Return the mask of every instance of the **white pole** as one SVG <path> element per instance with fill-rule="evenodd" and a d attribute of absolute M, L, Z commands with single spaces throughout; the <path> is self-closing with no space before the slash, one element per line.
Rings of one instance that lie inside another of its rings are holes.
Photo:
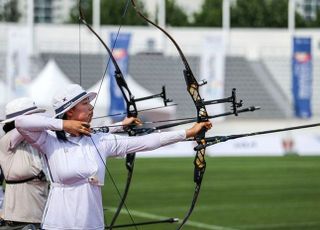
<path fill-rule="evenodd" d="M 296 0 L 289 0 L 288 9 L 288 28 L 290 36 L 290 38 L 294 35 L 295 29 L 295 14 Z"/>
<path fill-rule="evenodd" d="M 100 0 L 93 0 L 93 26 L 95 29 L 99 29 L 100 25 Z"/>
<path fill-rule="evenodd" d="M 92 11 L 93 17 L 92 15 L 93 26 L 94 30 L 99 34 L 100 34 L 100 28 L 101 24 L 100 19 L 100 10 L 101 12 L 100 7 L 101 7 L 100 0 L 93 0 L 93 13 Z M 101 46 L 100 42 L 97 41 L 97 49 L 99 52 Z"/>
<path fill-rule="evenodd" d="M 224 54 L 226 53 L 229 45 L 230 27 L 230 0 L 223 0 L 223 14 L 222 19 L 223 33 L 222 33 L 224 49 Z"/>
<path fill-rule="evenodd" d="M 165 17 L 166 17 L 165 6 L 165 0 L 158 0 L 158 10 L 157 15 L 158 23 L 160 27 L 165 28 L 166 24 Z"/>
<path fill-rule="evenodd" d="M 27 9 L 27 24 L 29 32 L 29 55 L 32 56 L 35 54 L 34 37 L 34 0 L 28 0 Z"/>
<path fill-rule="evenodd" d="M 230 27 L 230 0 L 223 0 L 223 30 L 227 32 L 229 31 Z"/>
<path fill-rule="evenodd" d="M 291 49 L 291 55 L 293 55 L 293 48 L 294 44 L 293 40 L 295 32 L 295 14 L 296 0 L 289 0 L 288 5 L 288 26 L 289 38 L 289 42 Z M 286 138 L 291 139 L 292 139 L 292 135 L 289 131 Z M 293 68 L 289 67 L 289 71 L 291 76 L 292 76 L 292 69 Z M 290 61 L 292 64 L 292 60 L 290 57 Z"/>

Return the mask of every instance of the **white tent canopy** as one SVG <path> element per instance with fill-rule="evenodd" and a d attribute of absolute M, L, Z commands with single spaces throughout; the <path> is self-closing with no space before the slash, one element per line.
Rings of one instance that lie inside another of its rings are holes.
<path fill-rule="evenodd" d="M 7 103 L 9 99 L 8 97 L 8 90 L 9 90 L 7 85 L 1 81 L 0 82 L 0 119 L 3 119 L 5 115 L 5 106 Z M 14 95 L 12 91 L 10 94 L 9 92 L 9 95 Z"/>
<path fill-rule="evenodd" d="M 44 68 L 39 74 L 31 83 L 28 88 L 28 94 L 36 103 L 39 106 L 47 108 L 49 112 L 53 113 L 51 105 L 52 99 L 56 91 L 57 91 L 64 85 L 70 84 L 72 83 L 60 69 L 54 60 L 50 60 Z M 109 84 L 109 79 L 103 81 L 102 86 L 100 81 L 87 90 L 89 92 L 94 92 L 98 93 L 100 87 L 100 91 L 97 100 L 92 102 L 95 106 L 94 117 L 98 117 L 107 115 L 110 103 Z M 175 107 L 167 107 L 159 109 L 151 110 L 140 114 L 148 120 L 172 119 L 175 113 Z M 142 87 L 132 78 L 132 77 L 128 76 L 126 78 L 127 83 L 135 98 L 139 98 L 151 95 L 153 94 Z M 163 106 L 163 102 L 161 98 L 158 98 L 149 100 L 137 102 L 137 109 L 142 110 L 150 108 Z M 159 88 L 158 94 L 161 89 Z"/>
<path fill-rule="evenodd" d="M 28 88 L 28 95 L 35 101 L 38 106 L 44 107 L 50 110 L 51 106 L 52 99 L 55 93 L 63 86 L 72 83 L 67 77 L 61 70 L 58 66 L 55 61 L 51 59 L 46 65 L 36 78 L 32 81 Z"/>
<path fill-rule="evenodd" d="M 164 107 L 158 109 L 142 112 L 143 116 L 148 120 L 154 120 L 152 121 L 158 120 L 173 119 L 176 112 L 176 108 L 174 107 Z M 144 88 L 140 85 L 130 76 L 129 75 L 126 79 L 128 86 L 132 89 L 132 93 L 135 97 L 136 98 L 140 98 L 152 95 L 152 93 Z M 163 102 L 162 98 L 154 98 L 156 99 L 144 100 L 146 101 L 137 102 L 137 109 L 139 110 L 143 110 L 151 108 L 160 107 L 164 106 L 164 102 Z M 160 86 L 157 92 L 154 93 L 160 93 L 161 91 L 161 86 Z"/>
<path fill-rule="evenodd" d="M 86 91 L 90 92 L 94 92 L 98 93 L 97 97 L 96 98 L 92 103 L 94 106 L 94 117 L 106 116 L 105 115 L 107 114 L 108 107 L 110 103 L 110 97 L 108 92 L 109 86 L 109 81 L 105 79 L 104 79 L 102 83 L 101 82 L 101 81 L 98 82 Z M 99 90 L 100 87 L 100 92 Z"/>
<path fill-rule="evenodd" d="M 107 115 L 109 107 L 110 102 L 109 85 L 109 80 L 104 80 L 99 93 L 97 101 L 95 102 L 95 106 L 94 117 L 98 117 Z M 147 120 L 155 120 L 170 119 L 174 117 L 175 111 L 175 107 L 166 107 L 161 109 L 152 110 L 141 113 Z M 128 86 L 135 98 L 139 98 L 152 95 L 152 93 L 147 90 L 137 83 L 131 76 L 127 76 L 126 79 Z M 164 105 L 161 98 L 154 99 L 144 101 L 137 102 L 137 109 L 142 110 L 156 107 L 160 107 Z M 98 93 L 101 82 L 99 82 L 89 89 L 88 88 L 88 92 L 94 92 Z M 161 90 L 159 87 L 159 92 Z M 106 120 L 105 118 L 102 120 Z"/>
<path fill-rule="evenodd" d="M 0 82 L 0 105 L 6 104 L 7 103 L 9 99 L 9 95 L 14 95 L 12 91 L 13 90 L 8 89 L 8 86 L 4 83 L 1 81 Z"/>
<path fill-rule="evenodd" d="M 9 101 L 10 100 L 9 95 L 14 96 L 14 94 L 11 89 L 8 89 L 8 86 L 4 83 L 1 80 L 0 83 L 0 120 L 4 120 L 5 118 L 5 106 Z M 2 130 L 2 125 L 0 125 L 0 137 L 4 135 L 3 128 Z"/>

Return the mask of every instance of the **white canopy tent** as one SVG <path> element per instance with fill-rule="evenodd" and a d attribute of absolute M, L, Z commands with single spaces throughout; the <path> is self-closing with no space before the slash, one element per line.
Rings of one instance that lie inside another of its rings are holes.
<path fill-rule="evenodd" d="M 142 115 L 145 119 L 151 121 L 160 120 L 173 119 L 176 113 L 176 107 L 173 106 L 169 107 L 162 107 L 164 105 L 162 98 L 154 98 L 156 99 L 144 100 L 146 101 L 137 102 L 137 109 L 139 110 L 143 110 L 151 108 L 160 107 L 162 108 L 146 111 L 143 112 Z M 127 83 L 132 91 L 132 92 L 135 97 L 135 98 L 139 98 L 149 96 L 153 94 L 149 91 L 145 89 L 140 85 L 130 76 L 129 75 L 127 79 Z M 154 93 L 160 93 L 161 91 L 161 86 L 160 85 L 157 92 Z"/>
<path fill-rule="evenodd" d="M 94 101 L 93 100 L 92 105 L 94 105 L 94 116 L 95 118 L 105 116 L 107 113 L 108 107 L 110 103 L 110 98 L 108 93 L 109 85 L 109 81 L 108 81 L 104 79 L 101 84 L 101 81 L 98 82 L 90 88 L 86 90 L 88 91 L 86 92 L 95 92 L 98 94 Z M 104 117 L 100 119 L 94 119 L 93 122 L 96 125 L 101 125 L 101 122 L 99 121 L 105 121 L 107 118 Z M 111 122 L 109 119 L 107 122 Z"/>
<path fill-rule="evenodd" d="M 6 84 L 1 81 L 0 82 L 0 120 L 4 120 L 5 118 L 5 106 L 9 101 L 10 100 L 8 95 L 14 96 L 14 93 L 10 90 Z M 4 136 L 4 133 L 2 129 L 2 125 L 0 125 L 0 138 L 3 134 Z M 9 91 L 11 92 L 8 92 Z"/>
<path fill-rule="evenodd" d="M 99 117 L 107 115 L 109 107 L 110 102 L 109 87 L 109 80 L 104 80 L 101 87 L 98 97 L 97 101 L 92 103 L 95 103 L 95 108 L 94 117 Z M 172 119 L 175 114 L 175 107 L 166 107 L 153 110 L 142 112 L 140 116 L 146 120 L 157 120 Z M 147 90 L 140 85 L 139 85 L 130 75 L 126 77 L 126 81 L 131 91 L 135 98 L 139 98 L 152 95 L 152 93 Z M 165 106 L 161 98 L 157 98 L 155 99 L 147 100 L 145 101 L 137 102 L 137 109 L 142 110 L 151 108 Z M 98 82 L 92 87 L 87 92 L 94 92 L 98 93 L 101 82 Z M 110 119 L 102 118 L 100 121 L 111 122 Z M 97 121 L 94 123 L 99 124 L 99 121 Z M 159 87 L 159 92 L 161 90 Z"/>
<path fill-rule="evenodd" d="M 61 86 L 72 83 L 60 69 L 54 60 L 50 60 L 44 68 L 39 74 L 31 83 L 28 88 L 28 94 L 37 104 L 37 105 L 48 109 L 48 112 L 53 114 L 51 103 L 53 97 L 56 91 L 60 89 Z M 100 91 L 97 99 L 93 103 L 95 107 L 94 112 L 94 117 L 99 117 L 107 115 L 110 103 L 109 86 L 109 80 L 104 80 L 101 85 L 100 81 L 87 90 L 89 92 L 94 92 L 98 93 L 100 87 Z M 140 113 L 140 116 L 147 120 L 157 120 L 172 119 L 175 114 L 175 107 L 165 107 Z M 130 76 L 127 76 L 126 81 L 135 98 L 139 98 L 151 95 L 153 94 L 141 86 Z M 163 106 L 163 102 L 161 98 L 157 98 L 149 100 L 137 102 L 137 109 L 140 110 Z M 101 124 L 101 121 L 108 122 L 112 122 L 104 118 L 100 119 L 95 119 L 94 124 Z M 159 88 L 158 94 L 161 89 Z"/>
<path fill-rule="evenodd" d="M 5 106 L 9 101 L 8 95 L 14 96 L 14 94 L 10 89 L 10 92 L 8 92 L 9 90 L 7 85 L 1 81 L 0 82 L 0 119 L 3 119 L 5 115 Z"/>
<path fill-rule="evenodd" d="M 32 81 L 28 88 L 28 95 L 35 101 L 38 106 L 45 107 L 49 112 L 53 113 L 51 104 L 53 96 L 54 96 L 55 92 L 59 90 L 61 86 L 67 85 L 68 84 L 73 84 L 61 70 L 52 58 L 46 65 L 36 78 Z"/>

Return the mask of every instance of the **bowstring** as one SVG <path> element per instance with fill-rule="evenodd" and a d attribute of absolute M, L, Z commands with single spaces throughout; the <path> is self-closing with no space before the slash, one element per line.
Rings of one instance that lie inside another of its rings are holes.
<path fill-rule="evenodd" d="M 126 4 L 124 8 L 123 12 L 120 19 L 120 24 L 118 28 L 115 40 L 113 44 L 112 45 L 111 49 L 111 53 L 113 53 L 113 51 L 116 45 L 118 37 L 120 33 L 120 31 L 122 27 L 123 20 L 128 10 L 129 2 L 131 0 L 126 0 Z M 101 78 L 99 87 L 95 101 L 93 106 L 94 108 L 97 102 L 98 98 L 98 97 L 102 87 L 103 82 L 105 79 L 106 73 L 110 64 L 111 60 L 111 57 L 109 56 L 106 67 L 103 74 Z"/>
<path fill-rule="evenodd" d="M 79 19 L 79 25 L 78 25 L 79 27 L 78 32 L 79 30 L 78 34 L 79 40 L 79 79 L 80 77 L 79 81 L 80 87 L 82 84 L 82 59 L 81 55 L 82 57 L 81 49 L 82 51 L 81 44 L 81 23 Z"/>
<path fill-rule="evenodd" d="M 118 196 L 121 198 L 121 193 L 110 171 L 107 166 L 106 162 L 103 159 L 100 152 L 97 147 L 92 137 L 90 135 L 90 138 L 94 146 L 97 151 L 100 158 L 103 163 L 108 174 L 110 179 L 116 190 Z M 135 222 L 125 202 L 124 201 L 124 206 L 131 220 L 134 225 L 135 229 L 139 229 L 135 226 Z M 107 219 L 106 221 L 106 225 L 108 228 Z"/>
<path fill-rule="evenodd" d="M 111 48 L 111 53 L 113 53 L 113 51 L 116 45 L 120 32 L 124 18 L 127 13 L 129 5 L 129 1 L 131 0 L 126 0 L 126 4 L 124 8 L 123 14 L 121 15 L 120 22 L 116 36 L 116 37 L 113 44 Z M 138 230 L 137 225 L 136 227 L 135 222 L 125 202 L 123 204 L 129 216 L 131 221 L 134 225 L 134 229 Z M 108 168 L 107 170 L 108 174 L 113 184 L 115 185 L 115 183 L 114 179 L 111 174 Z M 117 193 L 120 199 L 122 199 L 122 196 L 118 187 L 116 186 L 115 186 L 116 188 Z M 111 59 L 110 55 L 109 57 L 106 69 L 105 68 L 104 74 L 105 74 L 110 63 Z M 104 76 L 99 87 L 98 96 L 101 89 L 104 78 L 105 79 Z M 96 98 L 94 105 L 94 107 L 96 103 L 98 98 Z M 99 153 L 100 157 L 102 156 Z M 105 166 L 106 168 L 108 167 L 106 166 Z"/>
<path fill-rule="evenodd" d="M 100 152 L 95 143 L 92 137 L 90 135 L 90 138 L 94 146 L 97 151 L 99 156 L 102 161 L 109 176 L 116 190 L 119 197 L 120 198 L 121 198 L 121 194 L 112 175 L 110 171 L 107 167 L 106 163 L 103 159 Z M 124 8 L 124 9 L 122 16 L 121 14 L 120 25 L 117 32 L 116 38 L 112 46 L 111 53 L 112 53 L 115 47 L 118 37 L 119 36 L 123 21 L 123 19 L 127 12 L 129 4 L 129 0 L 126 0 L 126 4 Z M 99 94 L 101 90 L 103 82 L 105 78 L 111 59 L 110 55 L 109 57 L 105 69 L 101 78 L 99 88 L 97 94 L 92 110 L 94 110 L 94 108 L 97 102 Z M 135 224 L 135 222 L 126 204 L 124 202 L 124 206 L 133 224 Z M 79 43 L 81 43 L 81 30 L 80 32 L 81 25 L 81 21 L 79 18 Z M 80 56 L 79 58 L 80 78 L 80 86 L 81 84 L 81 80 L 82 76 L 81 72 L 81 58 Z M 81 45 L 79 45 L 79 55 L 81 56 Z M 81 0 L 79 0 L 80 8 L 81 6 Z M 135 227 L 134 225 L 135 229 L 137 229 L 136 225 Z M 106 224 L 107 226 L 107 222 L 106 220 Z"/>

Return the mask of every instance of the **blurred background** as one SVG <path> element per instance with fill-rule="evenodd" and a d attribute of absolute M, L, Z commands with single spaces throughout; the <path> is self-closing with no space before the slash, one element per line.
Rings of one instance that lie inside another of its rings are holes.
<path fill-rule="evenodd" d="M 213 120 L 214 126 L 206 136 L 238 134 L 320 122 L 320 0 L 136 0 L 137 6 L 143 14 L 162 27 L 175 39 L 186 57 L 195 76 L 199 81 L 206 80 L 207 84 L 201 87 L 201 96 L 206 100 L 230 97 L 232 89 L 236 88 L 237 100 L 243 100 L 243 107 L 260 106 L 260 110 Z M 206 149 L 207 169 L 200 196 L 194 211 L 184 229 L 213 229 L 217 230 L 254 229 L 296 230 L 305 229 L 320 229 L 320 184 L 319 179 L 320 127 L 242 138 L 218 144 Z M 31 96 L 39 106 L 44 107 L 52 114 L 51 100 L 56 91 L 67 84 L 77 83 L 87 90 L 99 92 L 95 105 L 95 125 L 110 124 L 116 120 L 104 116 L 125 111 L 125 104 L 114 79 L 114 69 L 104 47 L 87 27 L 79 21 L 79 1 L 73 0 L 0 0 L 0 120 L 5 118 L 5 104 L 16 97 Z M 158 29 L 148 24 L 136 14 L 130 2 L 126 0 L 82 0 L 81 5 L 86 20 L 112 50 L 133 95 L 137 98 L 160 93 L 162 86 L 166 86 L 166 96 L 179 105 L 138 113 L 144 121 L 152 121 L 196 116 L 195 107 L 186 89 L 183 73 L 184 65 L 173 43 Z M 132 186 L 126 204 L 136 222 L 174 217 L 182 219 L 189 207 L 194 189 L 193 174 L 194 142 L 184 142 L 150 152 L 138 153 Z M 108 177 L 103 192 L 106 224 L 111 219 L 120 199 Z M 119 190 L 123 191 L 127 175 L 123 160 L 109 159 L 108 168 L 117 183 Z M 209 116 L 231 111 L 231 105 L 227 103 L 207 107 Z M 138 110 L 164 106 L 162 100 L 157 98 L 149 101 L 137 102 Z M 175 229 L 177 225 L 140 226 L 139 229 Z M 117 224 L 132 222 L 124 209 Z"/>
<path fill-rule="evenodd" d="M 260 106 L 262 110 L 227 117 L 215 121 L 215 126 L 210 133 L 220 135 L 250 132 L 310 123 L 319 121 L 320 111 L 320 69 L 318 64 L 320 52 L 320 0 L 137 0 L 137 7 L 148 17 L 164 28 L 177 42 L 186 56 L 194 74 L 199 81 L 204 79 L 209 83 L 202 87 L 202 95 L 204 99 L 209 100 L 231 96 L 231 90 L 236 87 L 238 100 L 243 100 L 243 107 Z M 74 83 L 81 84 L 86 90 L 100 92 L 95 105 L 95 113 L 97 117 L 115 113 L 124 110 L 123 100 L 113 80 L 113 73 L 107 52 L 98 40 L 79 20 L 78 0 L 0 0 L 0 118 L 4 119 L 4 105 L 13 98 L 27 95 L 33 98 L 39 106 L 46 107 L 51 114 L 51 99 L 55 92 L 65 84 Z M 159 93 L 162 86 L 166 86 L 167 96 L 175 102 L 178 106 L 148 111 L 140 114 L 144 120 L 154 120 L 195 116 L 196 112 L 192 101 L 186 90 L 183 74 L 184 67 L 177 51 L 170 40 L 158 29 L 148 24 L 138 16 L 130 4 L 123 0 L 89 0 L 80 2 L 87 21 L 101 37 L 109 47 L 114 47 L 114 54 L 128 82 L 128 86 L 136 98 Z M 237 155 L 255 155 L 260 154 L 283 155 L 289 153 L 312 155 L 318 155 L 320 147 L 320 128 L 302 130 L 243 139 L 219 145 L 209 150 L 212 155 L 226 154 Z M 209 114 L 229 112 L 231 108 L 228 103 L 208 107 Z M 162 105 L 161 99 L 156 99 L 137 103 L 138 110 Z M 180 151 L 182 155 L 193 155 L 192 150 L 186 152 L 185 148 Z"/>

